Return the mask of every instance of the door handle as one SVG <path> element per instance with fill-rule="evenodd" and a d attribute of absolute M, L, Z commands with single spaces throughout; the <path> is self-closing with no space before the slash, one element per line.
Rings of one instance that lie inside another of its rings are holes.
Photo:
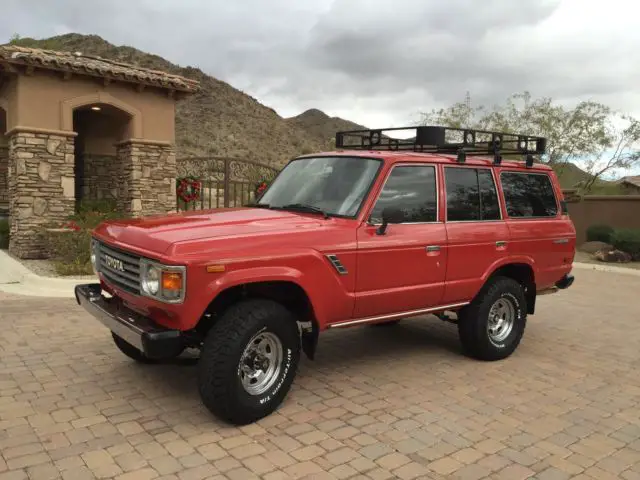
<path fill-rule="evenodd" d="M 504 247 L 506 246 L 507 242 L 505 241 L 496 241 L 495 244 L 497 248 Z"/>
<path fill-rule="evenodd" d="M 430 245 L 432 246 L 427 246 L 426 249 L 427 252 L 435 252 L 440 251 L 440 246 L 434 245 Z"/>

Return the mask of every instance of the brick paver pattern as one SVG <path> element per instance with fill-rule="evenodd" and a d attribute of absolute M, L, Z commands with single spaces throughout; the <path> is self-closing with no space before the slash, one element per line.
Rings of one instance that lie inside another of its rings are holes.
<path fill-rule="evenodd" d="M 187 358 L 163 365 L 136 365 L 114 347 L 108 331 L 69 300 L 0 295 L 0 480 L 168 479 L 284 479 L 288 478 L 339 479 L 555 479 L 640 479 L 640 277 L 576 269 L 576 282 L 569 291 L 539 298 L 537 315 L 530 317 L 523 342 L 512 357 L 502 362 L 479 362 L 462 356 L 455 327 L 432 317 L 408 320 L 389 328 L 360 327 L 321 335 L 317 361 L 304 360 L 286 403 L 274 414 L 254 424 L 239 428 L 220 423 L 201 406 L 195 383 L 195 360 Z"/>

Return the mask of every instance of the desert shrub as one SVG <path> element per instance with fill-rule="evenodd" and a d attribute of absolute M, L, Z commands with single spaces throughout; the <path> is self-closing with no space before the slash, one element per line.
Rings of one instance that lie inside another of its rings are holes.
<path fill-rule="evenodd" d="M 65 228 L 53 229 L 49 229 L 44 233 L 44 237 L 51 260 L 57 273 L 61 275 L 87 275 L 92 273 L 92 268 L 90 260 L 90 251 L 91 229 L 80 228 L 76 223 L 68 223 Z"/>
<path fill-rule="evenodd" d="M 614 233 L 614 229 L 607 225 L 592 225 L 587 228 L 586 235 L 588 241 L 599 241 L 607 243 L 611 243 L 611 238 Z"/>
<path fill-rule="evenodd" d="M 125 217 L 125 214 L 118 210 L 115 200 L 84 200 L 77 205 L 76 213 L 69 218 L 69 220 L 76 223 L 83 228 L 95 229 L 101 223 L 106 220 L 121 218 Z"/>
<path fill-rule="evenodd" d="M 640 229 L 617 229 L 611 237 L 611 244 L 617 249 L 630 254 L 635 261 L 640 261 Z"/>
<path fill-rule="evenodd" d="M 42 234 L 50 256 L 57 273 L 61 275 L 85 275 L 93 273 L 90 258 L 90 252 L 91 232 L 101 223 L 106 220 L 126 217 L 123 213 L 118 211 L 114 201 L 83 201 L 77 206 L 76 213 L 69 217 L 68 221 L 61 225 L 50 225 Z"/>
<path fill-rule="evenodd" d="M 9 243 L 9 239 L 10 227 L 8 220 L 4 219 L 0 219 L 0 249 L 4 249 L 8 248 Z"/>

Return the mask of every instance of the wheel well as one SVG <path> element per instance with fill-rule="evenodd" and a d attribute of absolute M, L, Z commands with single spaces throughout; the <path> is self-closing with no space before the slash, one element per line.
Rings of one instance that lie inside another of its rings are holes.
<path fill-rule="evenodd" d="M 536 290 L 534 272 L 531 266 L 527 264 L 508 264 L 496 269 L 489 277 L 488 282 L 492 277 L 501 276 L 511 278 L 517 281 L 523 286 L 527 303 L 527 314 L 534 314 L 536 297 Z"/>
<path fill-rule="evenodd" d="M 232 305 L 240 301 L 250 298 L 262 298 L 276 301 L 291 311 L 301 324 L 301 333 L 302 347 L 308 358 L 313 359 L 317 342 L 319 327 L 309 298 L 303 288 L 293 282 L 281 281 L 263 282 L 249 283 L 231 287 L 223 291 L 210 303 L 195 329 L 203 337 L 222 314 Z"/>

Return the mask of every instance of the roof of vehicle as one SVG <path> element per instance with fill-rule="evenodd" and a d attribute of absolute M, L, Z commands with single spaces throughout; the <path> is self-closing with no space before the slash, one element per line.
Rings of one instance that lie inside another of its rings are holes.
<path fill-rule="evenodd" d="M 309 158 L 323 156 L 357 157 L 379 159 L 395 163 L 400 162 L 428 162 L 458 165 L 470 165 L 490 167 L 515 168 L 526 170 L 552 170 L 550 166 L 542 163 L 534 163 L 532 167 L 527 167 L 523 161 L 505 159 L 498 165 L 494 164 L 494 159 L 489 157 L 481 156 L 468 157 L 464 163 L 458 163 L 456 155 L 450 154 L 426 153 L 406 151 L 388 151 L 366 150 L 337 150 L 335 151 L 329 151 L 313 153 L 299 156 L 295 158 Z"/>

